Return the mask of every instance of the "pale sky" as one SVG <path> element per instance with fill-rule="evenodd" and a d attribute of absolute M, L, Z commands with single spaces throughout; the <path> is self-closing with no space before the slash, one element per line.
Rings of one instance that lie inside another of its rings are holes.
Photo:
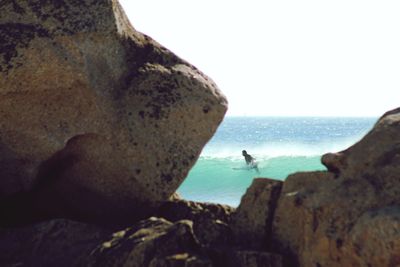
<path fill-rule="evenodd" d="M 387 110 L 400 106 L 400 1 L 396 0 L 272 0 L 139 0 L 120 0 L 135 29 L 150 36 L 182 58 L 188 61 L 212 78 L 227 97 L 229 102 L 228 115 L 242 116 L 380 116 Z"/>

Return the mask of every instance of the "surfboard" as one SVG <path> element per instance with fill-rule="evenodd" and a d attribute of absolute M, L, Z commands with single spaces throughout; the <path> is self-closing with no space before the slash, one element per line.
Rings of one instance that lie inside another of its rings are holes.
<path fill-rule="evenodd" d="M 242 167 L 235 167 L 231 169 L 235 170 L 249 170 L 256 169 L 257 171 L 258 167 L 258 163 L 254 161 L 254 163 L 253 161 L 250 165 Z"/>
<path fill-rule="evenodd" d="M 234 170 L 249 170 L 253 168 L 248 167 L 241 167 L 239 168 L 231 168 Z"/>

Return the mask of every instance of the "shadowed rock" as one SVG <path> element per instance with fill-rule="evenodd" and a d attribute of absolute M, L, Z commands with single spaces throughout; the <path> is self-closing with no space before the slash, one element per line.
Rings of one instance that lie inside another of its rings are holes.
<path fill-rule="evenodd" d="M 212 251 L 209 253 L 215 267 L 220 267 L 224 266 L 229 267 L 282 267 L 282 259 L 281 255 L 276 254 L 263 251 L 242 250 L 232 249 L 221 249 Z"/>
<path fill-rule="evenodd" d="M 157 216 L 162 217 L 173 222 L 181 220 L 189 220 L 193 222 L 193 230 L 199 241 L 202 245 L 207 247 L 214 246 L 228 246 L 233 244 L 233 234 L 230 226 L 231 220 L 231 216 L 235 209 L 229 206 L 225 205 L 209 203 L 204 203 L 182 200 L 176 200 L 174 201 L 168 201 L 162 204 L 157 213 Z"/>
<path fill-rule="evenodd" d="M 236 211 L 232 216 L 232 227 L 236 241 L 240 245 L 249 248 L 265 249 L 270 247 L 271 230 L 274 214 L 282 185 L 282 181 L 263 178 L 259 178 L 252 180 L 254 181 L 243 196 L 239 206 Z"/>
<path fill-rule="evenodd" d="M 83 1 L 38 1 L 12 0 L 0 2 L 0 133 L 0 209 L 9 213 L 0 220 L 2 224 L 16 224 L 38 218 L 59 216 L 106 224 L 125 223 L 145 217 L 162 201 L 166 200 L 173 194 L 197 159 L 202 148 L 213 134 L 222 119 L 227 107 L 226 99 L 211 80 L 198 70 L 131 26 L 117 0 Z M 26 211 L 17 214 L 9 212 L 17 207 Z M 18 214 L 31 214 L 24 218 Z"/>
<path fill-rule="evenodd" d="M 163 267 L 170 266 L 213 266 L 208 257 L 202 254 L 201 247 L 193 234 L 191 221 L 179 221 L 174 224 L 163 219 L 152 217 L 134 224 L 130 227 L 113 233 L 109 230 L 84 223 L 65 220 L 54 220 L 20 228 L 10 229 L 0 229 L 0 266 L 118 266 Z"/>
<path fill-rule="evenodd" d="M 86 224 L 67 220 L 54 220 L 20 228 L 8 229 L 0 229 L 0 266 L 55 266 L 64 267 L 77 266 L 79 262 L 87 257 L 93 249 L 94 249 L 102 242 L 107 239 L 112 232 L 109 230 Z"/>
<path fill-rule="evenodd" d="M 109 230 L 84 223 L 65 220 L 54 220 L 20 228 L 8 229 L 0 229 L 0 266 L 9 266 L 112 266 L 165 267 L 177 266 L 196 267 L 278 267 L 282 266 L 282 259 L 280 255 L 263 251 L 257 251 L 242 249 L 238 249 L 228 245 L 212 244 L 203 245 L 198 239 L 206 231 L 195 233 L 193 229 L 193 223 L 188 220 L 181 220 L 173 223 L 161 218 L 152 217 L 141 221 L 127 228 L 113 232 Z"/>
<path fill-rule="evenodd" d="M 163 219 L 153 217 L 146 220 L 142 221 L 130 228 L 114 233 L 112 238 L 98 246 L 88 258 L 82 262 L 82 266 L 135 266 L 139 267 L 146 266 L 169 266 L 168 263 L 179 262 L 184 263 L 188 261 L 193 261 L 200 257 L 194 255 L 200 251 L 200 245 L 193 233 L 192 224 L 190 221 L 179 221 L 174 224 Z M 204 258 L 201 262 L 207 262 Z"/>

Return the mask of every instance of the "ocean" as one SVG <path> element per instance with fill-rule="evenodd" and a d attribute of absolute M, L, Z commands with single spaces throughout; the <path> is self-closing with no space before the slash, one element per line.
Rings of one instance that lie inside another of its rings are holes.
<path fill-rule="evenodd" d="M 321 156 L 328 152 L 335 152 L 343 150 L 361 139 L 373 126 L 378 118 L 342 118 L 320 117 L 226 117 L 213 137 L 204 148 L 198 160 L 178 190 L 179 195 L 188 200 L 226 204 L 237 207 L 242 196 L 255 177 L 263 177 L 284 180 L 288 174 L 300 171 L 310 171 L 327 169 L 320 163 Z M 247 169 L 241 150 L 245 150 L 257 160 L 259 172 L 254 169 Z"/>

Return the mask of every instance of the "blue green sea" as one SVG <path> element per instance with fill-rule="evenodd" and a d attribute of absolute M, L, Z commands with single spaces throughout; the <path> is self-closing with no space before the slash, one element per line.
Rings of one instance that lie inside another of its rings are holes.
<path fill-rule="evenodd" d="M 291 173 L 301 171 L 326 170 L 320 162 L 321 155 L 328 152 L 335 152 L 345 149 L 359 140 L 372 128 L 378 118 L 361 118 L 291 117 L 226 117 L 213 137 L 204 148 L 199 159 L 183 183 L 178 190 L 179 194 L 186 199 L 205 202 L 216 202 L 234 206 L 238 205 L 242 196 L 255 177 L 264 177 L 284 180 Z M 258 161 L 259 174 L 253 169 L 247 169 L 244 158 L 241 154 L 244 149 Z"/>

